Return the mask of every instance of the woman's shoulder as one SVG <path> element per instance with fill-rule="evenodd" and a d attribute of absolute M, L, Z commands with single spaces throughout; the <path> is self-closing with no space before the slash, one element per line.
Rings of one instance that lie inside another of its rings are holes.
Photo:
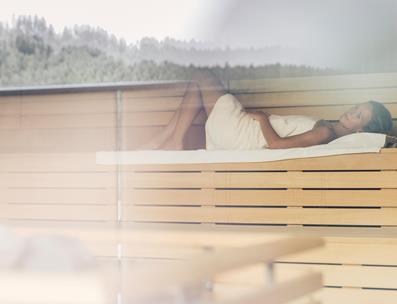
<path fill-rule="evenodd" d="M 323 128 L 327 130 L 329 134 L 331 140 L 337 138 L 336 131 L 335 133 L 334 125 L 330 122 L 326 120 L 322 119 L 316 122 L 313 128 L 313 129 L 322 127 Z"/>

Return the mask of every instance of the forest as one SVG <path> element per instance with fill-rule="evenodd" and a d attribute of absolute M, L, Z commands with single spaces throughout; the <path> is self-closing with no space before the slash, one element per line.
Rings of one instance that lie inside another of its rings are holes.
<path fill-rule="evenodd" d="M 204 43 L 193 41 L 178 41 L 169 37 L 159 41 L 153 38 L 147 37 L 133 43 L 128 43 L 102 29 L 84 25 L 77 25 L 72 28 L 64 28 L 62 32 L 56 32 L 51 24 L 47 24 L 46 19 L 36 16 L 19 16 L 13 20 L 11 24 L 0 23 L 0 83 L 1 87 L 85 83 L 120 82 L 158 80 L 184 80 L 189 78 L 196 67 L 210 67 L 221 79 L 249 79 L 325 75 L 345 72 L 327 68 L 319 68 L 302 65 L 284 64 L 277 62 L 277 56 L 288 51 L 275 47 L 271 47 L 260 49 L 249 49 L 211 48 Z"/>

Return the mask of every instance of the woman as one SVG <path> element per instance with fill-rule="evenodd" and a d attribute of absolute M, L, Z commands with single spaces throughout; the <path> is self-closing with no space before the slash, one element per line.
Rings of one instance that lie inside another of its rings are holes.
<path fill-rule="evenodd" d="M 371 101 L 355 106 L 341 116 L 338 122 L 331 123 L 323 120 L 317 121 L 309 117 L 299 116 L 278 116 L 259 111 L 248 111 L 244 110 L 236 97 L 226 92 L 221 82 L 208 70 L 200 70 L 194 74 L 192 81 L 188 85 L 186 93 L 181 104 L 169 124 L 142 149 L 154 149 L 177 150 L 183 149 L 183 139 L 188 129 L 199 112 L 204 109 L 207 117 L 206 124 L 206 149 L 259 149 L 263 148 L 274 149 L 302 147 L 328 143 L 337 138 L 349 134 L 358 132 L 389 133 L 392 127 L 392 120 L 390 112 L 379 102 Z"/>

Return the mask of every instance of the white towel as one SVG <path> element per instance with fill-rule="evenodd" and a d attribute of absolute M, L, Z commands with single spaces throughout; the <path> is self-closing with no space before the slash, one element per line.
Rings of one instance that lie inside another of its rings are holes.
<path fill-rule="evenodd" d="M 384 134 L 366 133 L 355 133 L 337 139 L 327 144 L 301 148 L 279 149 L 238 150 L 206 150 L 184 151 L 161 151 L 157 150 L 147 151 L 137 151 L 107 152 L 105 151 L 96 153 L 96 162 L 99 164 L 111 165 L 112 164 L 183 164 L 206 163 L 223 163 L 246 162 L 263 162 L 289 159 L 304 158 L 344 154 L 367 153 L 377 153 L 384 146 L 386 137 Z"/>
<path fill-rule="evenodd" d="M 207 120 L 205 127 L 206 133 L 206 146 L 207 150 L 250 150 L 261 149 L 268 146 L 261 130 L 259 122 L 248 115 L 236 97 L 231 94 L 225 94 L 218 99 L 210 115 Z M 271 125 L 279 136 L 284 137 L 300 134 L 308 131 L 312 129 L 316 123 L 316 119 L 310 117 L 294 115 L 283 116 L 271 115 L 269 118 Z"/>

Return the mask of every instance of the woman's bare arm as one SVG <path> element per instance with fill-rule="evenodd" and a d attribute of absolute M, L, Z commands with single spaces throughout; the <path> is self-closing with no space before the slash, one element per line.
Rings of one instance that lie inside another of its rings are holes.
<path fill-rule="evenodd" d="M 315 145 L 324 144 L 330 142 L 334 138 L 334 134 L 328 127 L 324 126 L 320 126 L 301 134 L 291 136 L 287 137 L 280 137 L 275 131 L 271 125 L 269 121 L 268 114 L 263 112 L 249 112 L 249 115 L 255 120 L 259 121 L 262 132 L 270 149 L 278 149 L 300 147 L 306 147 Z"/>

